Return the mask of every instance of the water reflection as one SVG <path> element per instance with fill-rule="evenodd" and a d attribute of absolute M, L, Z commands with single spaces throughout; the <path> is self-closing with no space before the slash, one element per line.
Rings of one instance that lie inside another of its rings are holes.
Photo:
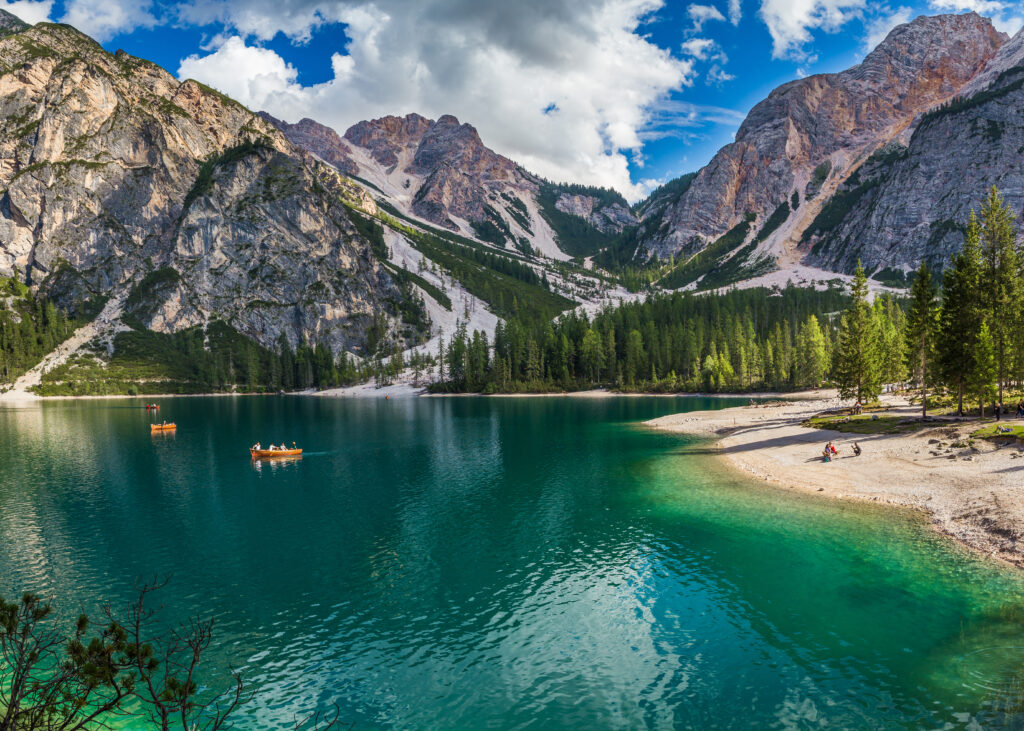
<path fill-rule="evenodd" d="M 669 399 L 600 401 L 479 399 L 366 401 L 276 398 L 167 399 L 160 416 L 183 425 L 177 436 L 148 437 L 145 412 L 114 402 L 46 404 L 33 410 L 0 412 L 0 500 L 0 591 L 46 590 L 78 609 L 128 597 L 134 577 L 173 573 L 168 614 L 214 613 L 219 633 L 210 676 L 239 664 L 261 690 L 241 727 L 288 728 L 294 715 L 340 703 L 345 718 L 362 726 L 725 727 L 741 716 L 752 725 L 910 726 L 1000 720 L 1017 699 L 1013 667 L 1021 665 L 1018 615 L 1023 597 L 1019 577 L 958 552 L 909 515 L 761 491 L 709 470 L 701 457 L 679 453 L 680 440 L 629 426 L 686 405 Z M 304 445 L 304 460 L 250 460 L 247 449 L 263 433 Z"/>

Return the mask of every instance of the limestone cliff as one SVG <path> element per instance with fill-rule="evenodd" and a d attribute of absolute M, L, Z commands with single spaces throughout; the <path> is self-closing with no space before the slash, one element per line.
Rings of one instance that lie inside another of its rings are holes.
<path fill-rule="evenodd" d="M 149 299 L 143 323 L 165 332 L 219 318 L 268 346 L 284 334 L 293 344 L 304 338 L 325 342 L 337 351 L 361 346 L 371 321 L 408 340 L 419 337 L 401 324 L 398 306 L 406 293 L 389 277 L 347 216 L 342 200 L 362 194 L 347 188 L 332 169 L 295 147 L 272 125 L 230 99 L 194 81 L 180 82 L 156 65 L 120 52 L 111 54 L 70 26 L 41 24 L 28 28 L 0 11 L 0 76 L 0 274 L 17 276 L 71 307 L 85 299 L 129 293 L 156 271 L 174 271 L 173 285 L 139 293 L 132 301 Z"/>
<path fill-rule="evenodd" d="M 842 73 L 817 75 L 782 85 L 754 108 L 738 130 L 735 141 L 721 150 L 699 173 L 681 196 L 665 208 L 651 211 L 659 216 L 658 226 L 648 231 L 641 248 L 663 257 L 681 252 L 690 255 L 741 222 L 749 213 L 757 216 L 760 224 L 798 192 L 803 197 L 817 170 L 827 163 L 826 175 L 841 181 L 877 149 L 906 134 L 917 116 L 953 97 L 987 65 L 1007 39 L 986 19 L 972 13 L 919 18 L 896 29 L 858 65 Z"/>
<path fill-rule="evenodd" d="M 869 271 L 883 271 L 892 277 L 916 267 L 922 258 L 934 267 L 943 267 L 963 242 L 963 233 L 971 208 L 977 209 L 989 186 L 998 185 L 1010 206 L 1019 214 L 1024 210 L 1024 169 L 1020 166 L 1024 140 L 1024 31 L 1007 43 L 976 81 L 972 81 L 957 99 L 922 116 L 906 145 L 893 146 L 843 185 L 804 237 L 810 263 L 840 271 L 851 271 L 859 257 Z"/>

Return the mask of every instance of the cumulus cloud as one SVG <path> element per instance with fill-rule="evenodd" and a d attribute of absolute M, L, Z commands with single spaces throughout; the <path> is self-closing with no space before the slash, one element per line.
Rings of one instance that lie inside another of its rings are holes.
<path fill-rule="evenodd" d="M 141 27 L 151 27 L 156 24 L 156 19 L 152 13 L 152 2 L 148 0 L 69 0 L 65 4 L 65 11 L 60 21 L 70 24 L 99 41 L 105 41 L 120 33 L 128 32 Z"/>
<path fill-rule="evenodd" d="M 0 8 L 17 16 L 20 20 L 33 25 L 40 22 L 44 22 L 48 20 L 52 11 L 53 0 L 6 0 L 0 3 Z"/>
<path fill-rule="evenodd" d="M 197 78 L 253 107 L 291 121 L 307 115 L 342 131 L 359 120 L 414 111 L 435 118 L 448 112 L 477 126 L 485 143 L 544 177 L 612 186 L 632 198 L 643 192 L 630 181 L 629 160 L 643 146 L 642 134 L 671 91 L 693 84 L 693 60 L 676 58 L 636 32 L 643 21 L 660 7 L 660 0 L 602 0 L 595 2 L 527 0 L 517 3 L 478 3 L 471 0 L 361 0 L 321 7 L 315 0 L 196 0 L 182 12 L 198 17 L 216 17 L 235 31 L 208 54 L 190 56 L 181 62 L 178 76 Z M 259 46 L 258 39 L 270 36 L 276 18 L 281 18 L 292 38 L 304 38 L 324 22 L 346 23 L 345 53 L 332 56 L 332 80 L 307 87 L 298 82 L 296 70 L 273 51 Z"/>
<path fill-rule="evenodd" d="M 812 40 L 811 31 L 816 29 L 834 33 L 848 21 L 859 16 L 865 5 L 865 0 L 762 0 L 759 15 L 768 28 L 773 42 L 773 57 L 797 60 L 807 60 L 805 45 Z"/>
<path fill-rule="evenodd" d="M 684 55 L 690 56 L 698 60 L 706 60 L 712 51 L 717 48 L 717 44 L 714 40 L 706 38 L 694 38 L 686 40 L 682 45 L 682 51 Z"/>
<path fill-rule="evenodd" d="M 715 6 L 694 4 L 688 6 L 687 12 L 693 23 L 692 32 L 697 33 L 702 32 L 704 24 L 710 21 L 726 21 L 725 17 Z"/>
<path fill-rule="evenodd" d="M 892 29 L 910 21 L 914 15 L 912 9 L 907 7 L 901 7 L 895 10 L 885 9 L 884 13 L 867 22 L 865 26 L 866 34 L 864 41 L 864 52 L 869 52 L 879 45 L 887 36 Z"/>

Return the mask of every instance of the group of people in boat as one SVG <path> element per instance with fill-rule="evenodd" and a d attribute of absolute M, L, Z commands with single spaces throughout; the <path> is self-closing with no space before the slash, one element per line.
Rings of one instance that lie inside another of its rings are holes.
<path fill-rule="evenodd" d="M 831 440 L 825 446 L 823 453 L 823 462 L 831 462 L 833 458 L 838 456 L 838 449 Z M 854 441 L 852 448 L 853 456 L 861 456 L 862 450 L 858 443 Z"/>
<path fill-rule="evenodd" d="M 260 445 L 262 444 L 258 442 L 250 448 L 255 451 L 287 451 L 289 448 L 282 442 L 279 446 L 272 444 L 265 448 Z M 294 441 L 291 449 L 297 449 L 296 444 Z"/>

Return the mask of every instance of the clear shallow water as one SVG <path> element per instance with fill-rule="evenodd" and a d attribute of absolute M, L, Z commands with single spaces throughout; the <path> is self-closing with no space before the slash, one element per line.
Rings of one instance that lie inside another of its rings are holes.
<path fill-rule="evenodd" d="M 933 534 L 920 519 L 896 511 L 797 496 L 747 483 L 716 470 L 694 442 L 636 427 L 636 422 L 675 411 L 728 405 L 716 399 L 420 399 L 373 401 L 275 397 L 164 399 L 160 418 L 179 422 L 178 435 L 150 437 L 141 400 L 63 402 L 0 413 L 0 594 L 30 590 L 54 595 L 71 612 L 129 598 L 133 577 L 174 574 L 164 597 L 169 618 L 198 611 L 216 616 L 218 649 L 205 664 L 211 682 L 234 663 L 261 689 L 241 728 L 287 728 L 296 714 L 337 703 L 354 727 L 539 728 L 709 727 L 848 728 L 1020 725 L 1020 679 L 1024 664 L 1024 581 L 1019 574 L 977 559 Z M 251 465 L 245 447 L 257 440 L 297 440 L 308 452 L 301 462 Z"/>

